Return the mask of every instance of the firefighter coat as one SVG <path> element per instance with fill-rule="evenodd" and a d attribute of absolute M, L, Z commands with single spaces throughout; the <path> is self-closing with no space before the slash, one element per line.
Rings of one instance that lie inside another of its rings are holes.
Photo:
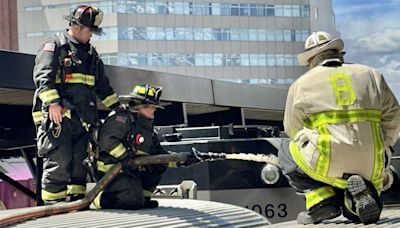
<path fill-rule="evenodd" d="M 386 166 L 390 160 L 388 146 L 394 144 L 398 136 L 400 127 L 400 109 L 397 101 L 380 73 L 374 69 L 363 65 L 353 64 L 342 64 L 341 66 L 335 67 L 318 66 L 308 71 L 292 84 L 288 93 L 284 118 L 285 131 L 292 139 L 290 146 L 290 152 L 296 163 L 307 175 L 316 180 L 341 188 L 346 188 L 346 174 L 358 174 L 373 183 L 377 189 L 381 189 Z"/>
<path fill-rule="evenodd" d="M 114 108 L 119 106 L 119 99 L 110 85 L 109 80 L 106 76 L 104 70 L 104 65 L 93 46 L 90 43 L 86 44 L 81 44 L 69 35 L 67 31 L 57 33 L 57 34 L 42 45 L 35 60 L 35 66 L 33 72 L 33 79 L 37 89 L 36 89 L 33 100 L 33 118 L 35 123 L 41 122 L 45 116 L 44 114 L 47 110 L 49 104 L 57 102 L 64 106 L 65 108 L 75 110 L 82 121 L 93 124 L 97 117 L 96 95 L 107 108 Z"/>

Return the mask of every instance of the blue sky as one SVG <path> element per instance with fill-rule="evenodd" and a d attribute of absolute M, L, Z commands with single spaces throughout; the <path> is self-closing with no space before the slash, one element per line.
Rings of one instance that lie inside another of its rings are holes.
<path fill-rule="evenodd" d="M 400 0 L 332 0 L 334 10 L 336 18 L 336 27 L 344 40 L 346 53 L 345 57 L 345 61 L 369 65 L 376 68 L 382 72 L 385 78 L 398 100 L 400 100 Z"/>

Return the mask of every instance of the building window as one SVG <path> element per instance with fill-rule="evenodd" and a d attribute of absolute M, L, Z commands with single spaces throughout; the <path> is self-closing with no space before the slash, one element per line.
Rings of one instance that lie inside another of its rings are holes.
<path fill-rule="evenodd" d="M 238 16 L 240 15 L 239 11 L 240 7 L 239 9 L 239 4 L 231 4 L 231 16 Z"/>
<path fill-rule="evenodd" d="M 248 28 L 250 29 L 238 28 L 198 28 L 176 27 L 103 27 L 104 35 L 102 36 L 93 36 L 91 41 L 112 40 L 182 40 L 212 41 L 210 40 L 219 41 L 239 41 L 262 42 L 268 41 L 269 42 L 304 42 L 309 34 L 309 30 L 291 30 L 275 29 L 271 30 Z M 26 37 L 45 36 L 53 36 L 57 31 L 46 31 L 44 32 L 40 32 L 26 33 Z"/>
<path fill-rule="evenodd" d="M 250 3 L 251 4 L 243 3 L 237 4 L 235 3 L 201 2 L 163 1 L 145 0 L 101 0 L 99 1 L 80 3 L 83 4 L 89 4 L 102 9 L 104 13 L 127 13 L 150 14 L 157 14 L 200 15 L 231 16 L 261 16 L 274 16 L 297 17 L 309 17 L 309 5 L 270 5 Z M 54 4 L 25 7 L 25 11 L 39 11 L 48 9 L 63 8 L 69 8 L 71 13 L 78 5 L 76 2 L 71 4 Z"/>
<path fill-rule="evenodd" d="M 275 66 L 289 67 L 298 66 L 296 56 L 292 54 L 243 54 L 203 53 L 117 53 L 112 53 L 108 54 L 101 54 L 100 56 L 105 64 L 124 66 L 135 66 L 139 65 L 144 66 L 216 66 L 230 67 L 231 66 L 240 67 L 246 67 L 250 66 L 259 67 L 277 67 Z"/>

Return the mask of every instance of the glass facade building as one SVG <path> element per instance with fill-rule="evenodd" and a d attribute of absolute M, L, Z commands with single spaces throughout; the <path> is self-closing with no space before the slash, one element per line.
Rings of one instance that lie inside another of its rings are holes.
<path fill-rule="evenodd" d="M 68 23 L 62 19 L 62 15 L 67 15 L 79 4 L 88 4 L 101 8 L 105 14 L 103 24 L 104 36 L 92 36 L 92 41 L 103 60 L 107 64 L 216 79 L 227 80 L 243 83 L 287 86 L 307 69 L 298 65 L 296 55 L 303 50 L 305 40 L 312 31 L 325 30 L 337 37 L 331 1 L 305 0 L 223 0 L 169 1 L 147 0 L 118 0 L 96 1 L 57 0 L 53 1 L 29 0 L 18 0 L 18 14 L 20 51 L 35 54 L 41 43 L 49 36 L 68 27 Z"/>

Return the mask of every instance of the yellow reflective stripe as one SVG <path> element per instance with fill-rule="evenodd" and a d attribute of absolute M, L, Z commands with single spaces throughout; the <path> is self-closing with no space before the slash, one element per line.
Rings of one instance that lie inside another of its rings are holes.
<path fill-rule="evenodd" d="M 114 94 L 107 96 L 104 100 L 103 98 L 102 102 L 106 107 L 110 107 L 119 101 L 117 94 L 114 93 Z"/>
<path fill-rule="evenodd" d="M 60 98 L 58 93 L 56 89 L 49 89 L 51 90 L 44 91 L 39 94 L 39 98 L 41 99 L 43 103 L 48 103 L 52 101 Z"/>
<path fill-rule="evenodd" d="M 133 92 L 133 93 L 145 95 L 146 91 L 146 88 L 144 87 L 135 87 L 134 91 Z"/>
<path fill-rule="evenodd" d="M 135 155 L 138 156 L 147 156 L 151 154 L 145 152 L 141 150 L 136 150 Z"/>
<path fill-rule="evenodd" d="M 93 75 L 84 74 L 80 73 L 73 73 L 71 74 L 66 74 L 64 78 L 64 83 L 79 84 L 83 84 L 91 86 L 94 86 L 95 84 L 95 76 Z M 62 83 L 61 79 L 57 77 L 56 82 L 58 84 Z"/>
<path fill-rule="evenodd" d="M 380 132 L 380 124 L 378 123 L 371 123 L 372 127 L 374 146 L 374 166 L 373 173 L 371 179 L 371 181 L 374 185 L 378 192 L 379 193 L 382 188 L 383 184 L 383 177 L 381 177 L 382 172 L 384 167 L 384 148 Z"/>
<path fill-rule="evenodd" d="M 331 136 L 328 130 L 326 125 L 323 125 L 319 127 L 318 128 L 319 135 L 317 143 L 318 150 L 320 154 L 318 160 L 315 170 L 316 173 L 322 176 L 327 176 L 328 171 L 329 169 L 329 165 L 331 153 L 330 149 L 331 143 Z"/>
<path fill-rule="evenodd" d="M 48 201 L 64 199 L 67 197 L 67 190 L 56 193 L 49 192 L 43 189 L 42 188 L 41 193 L 42 198 L 44 201 Z"/>
<path fill-rule="evenodd" d="M 74 194 L 85 194 L 86 190 L 86 186 L 78 185 L 67 185 L 67 194 L 73 195 Z"/>
<path fill-rule="evenodd" d="M 109 152 L 109 154 L 116 158 L 119 158 L 120 157 L 125 153 L 126 149 L 122 143 L 119 144 L 113 149 Z"/>
<path fill-rule="evenodd" d="M 93 202 L 93 204 L 97 209 L 101 209 L 101 203 L 100 205 L 101 199 L 101 197 L 103 193 L 103 191 L 100 191 L 100 192 L 95 198 Z"/>
<path fill-rule="evenodd" d="M 71 110 L 67 109 L 69 110 L 67 110 L 64 112 L 64 116 L 70 119 L 71 119 Z"/>
<path fill-rule="evenodd" d="M 303 171 L 309 176 L 314 179 L 330 185 L 335 186 L 339 188 L 344 189 L 347 187 L 347 181 L 339 178 L 334 178 L 330 177 L 322 176 L 318 174 L 314 171 L 305 163 L 297 146 L 294 142 L 290 142 L 290 150 L 291 154 L 299 168 Z"/>
<path fill-rule="evenodd" d="M 152 191 L 147 190 L 143 189 L 143 193 L 144 197 L 151 197 L 153 193 Z"/>
<path fill-rule="evenodd" d="M 178 167 L 177 162 L 169 162 L 168 165 L 169 168 L 177 168 Z"/>
<path fill-rule="evenodd" d="M 353 89 L 349 74 L 340 72 L 341 73 L 337 73 L 330 75 L 330 79 L 333 90 L 335 94 L 337 106 L 348 106 L 352 104 L 353 104 L 356 99 L 355 93 Z"/>
<path fill-rule="evenodd" d="M 330 186 L 325 186 L 309 192 L 305 194 L 306 202 L 306 209 L 309 210 L 309 209 L 322 201 L 334 196 L 335 196 L 335 192 L 333 188 Z"/>
<path fill-rule="evenodd" d="M 32 112 L 32 114 L 33 120 L 35 124 L 40 122 L 43 121 L 44 118 L 42 112 L 40 111 L 35 111 L 37 112 Z"/>
<path fill-rule="evenodd" d="M 96 166 L 97 164 L 97 170 L 105 173 L 109 171 L 115 164 L 104 164 L 104 162 L 102 161 L 97 161 Z"/>
<path fill-rule="evenodd" d="M 380 123 L 381 119 L 381 111 L 374 109 L 355 109 L 351 110 L 339 110 L 323 112 L 316 114 L 311 115 L 305 122 L 305 126 L 308 128 L 316 128 L 322 125 L 329 124 L 348 122 L 367 121 L 373 122 Z"/>

